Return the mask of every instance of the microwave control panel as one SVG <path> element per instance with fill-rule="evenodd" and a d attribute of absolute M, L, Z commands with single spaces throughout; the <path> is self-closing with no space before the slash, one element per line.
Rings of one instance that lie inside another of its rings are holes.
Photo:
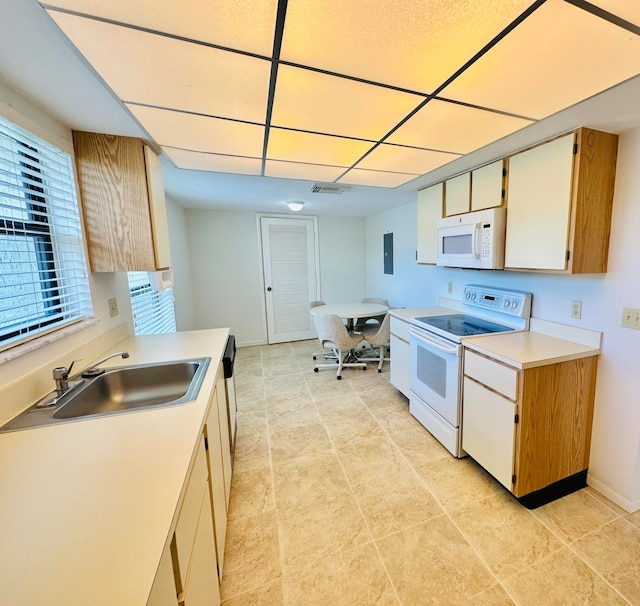
<path fill-rule="evenodd" d="M 481 258 L 486 259 L 491 258 L 492 254 L 492 236 L 493 228 L 491 223 L 483 223 L 481 231 Z"/>

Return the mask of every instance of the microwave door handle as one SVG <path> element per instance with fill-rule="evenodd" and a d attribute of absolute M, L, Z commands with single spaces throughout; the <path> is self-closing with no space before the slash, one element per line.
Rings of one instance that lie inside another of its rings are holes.
<path fill-rule="evenodd" d="M 475 223 L 473 228 L 472 239 L 472 247 L 473 255 L 476 259 L 480 258 L 480 253 L 477 248 L 478 240 L 478 234 L 480 230 L 480 223 Z"/>

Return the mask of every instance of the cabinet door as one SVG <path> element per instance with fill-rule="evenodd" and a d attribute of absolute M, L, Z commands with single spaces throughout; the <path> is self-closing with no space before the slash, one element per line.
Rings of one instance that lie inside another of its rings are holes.
<path fill-rule="evenodd" d="M 392 352 L 390 364 L 390 383 L 408 398 L 410 397 L 410 390 L 409 386 L 410 374 L 410 348 L 409 343 L 392 334 L 390 337 L 391 352 Z"/>
<path fill-rule="evenodd" d="M 465 376 L 463 388 L 462 448 L 483 467 L 508 489 L 511 490 L 514 465 L 515 407 L 513 402 L 486 388 Z"/>
<path fill-rule="evenodd" d="M 205 434 L 207 438 L 207 458 L 209 467 L 210 487 L 210 499 L 213 518 L 217 557 L 220 576 L 223 568 L 227 518 L 227 508 L 223 456 L 220 435 L 220 424 L 218 410 L 218 390 L 216 386 L 211 398 L 210 407 L 205 426 Z"/>
<path fill-rule="evenodd" d="M 437 220 L 442 218 L 443 206 L 443 183 L 439 183 L 418 191 L 417 216 L 418 227 L 417 242 L 417 262 L 427 264 L 436 264 L 437 240 Z"/>
<path fill-rule="evenodd" d="M 216 573 L 216 552 L 214 544 L 214 533 L 212 523 L 212 515 L 207 491 L 202 500 L 198 525 L 194 540 L 187 586 L 179 602 L 179 606 L 218 606 L 220 602 L 220 595 L 218 579 Z"/>
<path fill-rule="evenodd" d="M 159 158 L 148 146 L 144 146 L 150 213 L 156 269 L 169 269 L 171 264 L 166 203 L 161 163 Z"/>
<path fill-rule="evenodd" d="M 163 553 L 149 597 L 147 602 L 147 606 L 177 606 L 177 594 L 170 548 L 168 546 Z"/>
<path fill-rule="evenodd" d="M 575 133 L 560 138 L 513 156 L 509 159 L 508 202 L 506 233 L 505 267 L 517 269 L 565 270 L 569 235 Z"/>
<path fill-rule="evenodd" d="M 465 173 L 454 178 L 448 179 L 445 183 L 445 216 L 469 212 L 470 207 L 471 185 L 471 173 Z"/>
<path fill-rule="evenodd" d="M 472 171 L 471 176 L 471 211 L 476 211 L 503 205 L 504 180 L 503 171 L 503 160 L 497 161 Z"/>
<path fill-rule="evenodd" d="M 226 508 L 228 508 L 230 497 L 230 491 L 232 470 L 231 461 L 231 441 L 229 417 L 227 406 L 223 373 L 219 373 L 216 385 L 216 398 L 219 423 L 220 439 L 225 489 L 225 496 Z"/>
<path fill-rule="evenodd" d="M 77 171 L 86 230 L 89 258 L 92 272 L 103 272 L 143 270 L 156 270 L 149 206 L 148 191 L 143 145 L 141 140 L 133 138 L 74 131 L 73 138 Z"/>

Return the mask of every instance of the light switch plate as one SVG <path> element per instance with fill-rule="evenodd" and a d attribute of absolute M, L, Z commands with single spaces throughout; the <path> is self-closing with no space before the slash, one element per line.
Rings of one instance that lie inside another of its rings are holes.
<path fill-rule="evenodd" d="M 623 327 L 635 329 L 640 330 L 640 309 L 634 308 L 630 308 L 624 307 L 623 310 L 621 326 Z"/>
<path fill-rule="evenodd" d="M 109 311 L 110 317 L 115 317 L 118 315 L 119 311 L 118 309 L 117 298 L 110 298 L 109 300 L 108 298 Z"/>

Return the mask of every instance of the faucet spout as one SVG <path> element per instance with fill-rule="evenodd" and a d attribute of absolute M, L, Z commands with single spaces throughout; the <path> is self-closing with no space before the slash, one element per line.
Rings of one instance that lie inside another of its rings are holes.
<path fill-rule="evenodd" d="M 120 356 L 124 359 L 129 357 L 128 351 L 120 351 L 106 356 L 82 370 L 71 376 L 69 375 L 74 364 L 77 360 L 75 360 L 67 367 L 61 366 L 53 369 L 53 376 L 56 386 L 56 393 L 60 396 L 69 390 L 69 381 L 78 381 L 82 377 L 88 377 L 97 376 L 106 372 L 97 366 L 114 357 Z"/>

